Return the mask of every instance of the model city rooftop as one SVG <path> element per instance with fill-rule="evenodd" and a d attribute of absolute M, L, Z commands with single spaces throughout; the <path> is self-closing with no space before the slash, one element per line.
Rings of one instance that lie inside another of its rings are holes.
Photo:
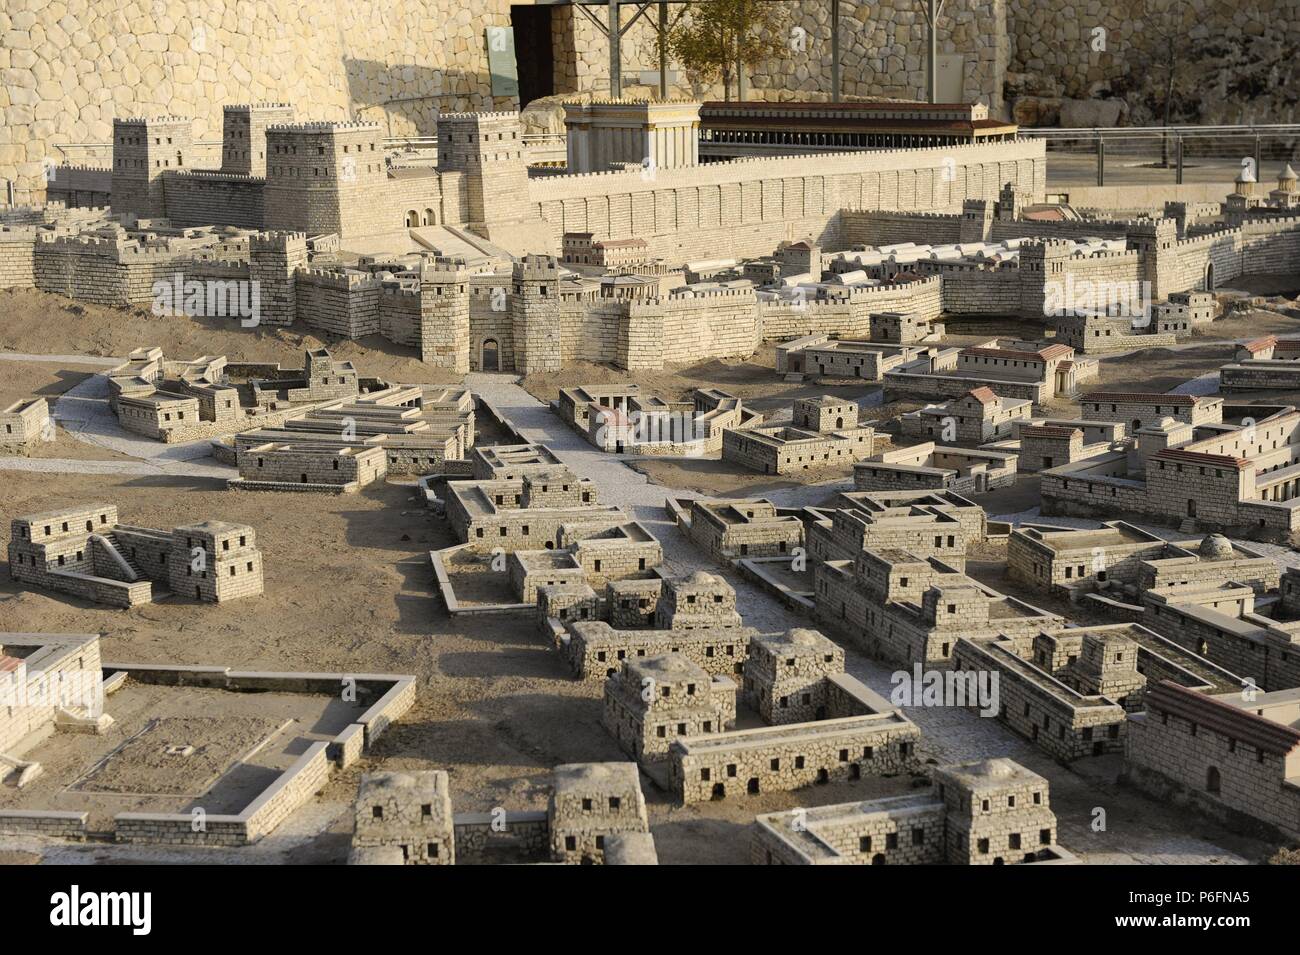
<path fill-rule="evenodd" d="M 299 102 L 201 103 L 178 96 L 175 115 L 110 115 L 141 98 L 111 95 L 102 146 L 50 166 L 30 204 L 0 204 L 0 291 L 22 317 L 38 304 L 55 317 L 0 358 L 21 370 L 0 404 L 0 451 L 5 452 L 10 628 L 0 645 L 0 848 L 42 859 L 344 862 L 360 865 L 671 863 L 1057 865 L 1125 858 L 1261 860 L 1300 836 L 1300 383 L 1289 290 L 1300 258 L 1300 185 L 1287 162 L 1191 183 L 1164 186 L 1062 187 L 1076 155 L 1022 131 L 1001 96 L 1002 45 L 986 11 L 953 11 L 983 39 L 952 104 L 898 99 L 892 52 L 867 103 L 790 102 L 781 76 L 747 77 L 769 102 L 686 99 L 611 91 L 521 111 L 483 86 L 472 30 L 447 33 L 460 70 L 454 94 L 422 64 L 372 98 L 368 64 L 336 109 L 303 79 Z M 1096 787 L 1104 782 L 1114 831 L 1079 825 Z M 541 6 L 528 9 L 539 36 L 564 32 Z M 574 39 L 573 57 L 541 72 L 588 74 Z M 87 690 L 75 699 L 40 696 L 54 682 Z M 62 131 L 42 93 L 33 116 Z"/>

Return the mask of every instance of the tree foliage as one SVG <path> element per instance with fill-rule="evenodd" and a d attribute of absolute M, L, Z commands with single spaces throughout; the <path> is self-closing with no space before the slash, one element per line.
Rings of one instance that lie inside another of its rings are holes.
<path fill-rule="evenodd" d="M 788 17 L 783 3 L 760 0 L 700 0 L 683 9 L 658 41 L 665 44 L 669 55 L 697 82 L 711 83 L 721 80 L 726 98 L 730 99 L 732 86 L 739 69 L 754 66 L 766 59 L 788 55 Z"/>

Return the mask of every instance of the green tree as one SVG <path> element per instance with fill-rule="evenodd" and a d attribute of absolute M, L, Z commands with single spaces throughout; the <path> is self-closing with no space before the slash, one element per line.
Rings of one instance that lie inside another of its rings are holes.
<path fill-rule="evenodd" d="M 700 0 L 682 9 L 664 34 L 657 38 L 657 44 L 666 45 L 667 51 L 695 81 L 710 83 L 721 80 L 726 100 L 731 100 L 731 91 L 741 69 L 754 66 L 765 59 L 785 56 L 789 51 L 788 18 L 782 3 L 765 0 Z"/>

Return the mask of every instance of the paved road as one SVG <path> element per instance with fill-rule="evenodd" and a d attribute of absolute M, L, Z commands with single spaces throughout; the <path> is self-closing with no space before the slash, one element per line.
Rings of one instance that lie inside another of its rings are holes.
<path fill-rule="evenodd" d="M 122 364 L 122 359 L 97 356 L 81 355 L 50 355 L 10 352 L 0 352 L 0 360 L 11 361 L 20 361 L 82 365 L 89 365 L 99 367 L 112 367 Z"/>
<path fill-rule="evenodd" d="M 233 469 L 211 460 L 209 439 L 177 444 L 168 444 L 131 433 L 122 428 L 108 404 L 109 390 L 105 374 L 97 373 L 89 376 L 55 399 L 51 415 L 73 439 L 126 455 L 137 460 L 127 461 L 10 457 L 0 458 L 0 470 L 53 473 L 149 475 L 163 474 L 192 477 L 227 478 L 233 476 Z M 0 352 L 0 360 L 22 361 L 112 367 L 121 364 L 121 359 L 84 355 L 46 355 Z"/>
<path fill-rule="evenodd" d="M 1244 859 L 1209 842 L 1164 826 L 1134 825 L 1115 827 L 1109 833 L 1093 833 L 1089 825 L 1091 809 L 1099 804 L 1134 811 L 1133 795 L 1118 794 L 1112 778 L 1089 777 L 1060 765 L 992 718 L 981 718 L 971 710 L 953 707 L 906 707 L 905 712 L 926 735 L 932 756 L 941 763 L 1002 756 L 1011 758 L 1050 778 L 1063 832 L 1071 833 L 1061 843 L 1088 854 L 1091 862 L 1187 863 L 1192 862 L 1243 863 Z M 476 373 L 467 377 L 466 386 L 492 403 L 529 441 L 546 444 L 569 469 L 596 484 L 602 503 L 618 505 L 649 528 L 661 542 L 666 572 L 676 575 L 702 570 L 724 575 L 734 587 L 746 623 L 765 632 L 810 626 L 811 620 L 794 613 L 730 569 L 711 563 L 668 519 L 663 507 L 666 496 L 699 497 L 652 484 L 613 455 L 597 450 L 545 406 L 521 388 L 513 376 Z M 894 671 L 846 647 L 846 670 L 877 692 L 889 698 L 894 686 Z M 795 490 L 785 498 L 793 503 L 802 495 L 817 500 L 838 486 L 851 487 L 851 480 Z M 1150 813 L 1155 805 L 1141 802 L 1141 813 Z M 1080 526 L 1097 526 L 1097 522 L 1079 521 Z"/>

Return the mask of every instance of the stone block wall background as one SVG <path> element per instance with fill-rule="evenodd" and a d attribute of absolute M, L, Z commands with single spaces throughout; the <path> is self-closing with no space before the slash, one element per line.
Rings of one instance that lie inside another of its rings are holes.
<path fill-rule="evenodd" d="M 107 156 L 84 147 L 110 141 L 112 117 L 167 113 L 195 116 L 195 142 L 220 139 L 223 104 L 269 100 L 294 102 L 300 118 L 377 120 L 387 135 L 432 135 L 438 111 L 519 108 L 515 98 L 491 96 L 484 30 L 510 24 L 510 0 L 489 0 L 472 8 L 449 0 L 414 0 L 397 6 L 380 0 L 331 0 L 310 4 L 294 0 L 127 0 L 112 5 L 85 0 L 8 0 L 0 15 L 0 179 L 15 181 L 18 202 L 39 201 L 44 192 L 43 162 L 105 161 Z M 1006 74 L 1033 73 L 1037 88 L 1074 97 L 1103 94 L 1107 83 L 1142 107 L 1128 63 L 1152 64 L 1157 36 L 1140 24 L 1144 5 L 1175 6 L 1187 31 L 1186 73 L 1191 77 L 1228 75 L 1229 86 L 1188 101 L 1204 122 L 1287 121 L 1296 101 L 1295 79 L 1268 73 L 1275 53 L 1300 47 L 1300 18 L 1288 15 L 1288 0 L 1229 6 L 1224 0 L 1050 0 L 1045 4 L 1022 0 L 948 0 L 940 24 L 940 53 L 963 53 L 962 95 L 1001 108 Z M 925 84 L 925 20 L 914 0 L 843 0 L 841 7 L 842 94 L 847 97 L 922 98 Z M 831 94 L 830 3 L 826 0 L 789 5 L 791 26 L 804 31 L 787 55 L 748 70 L 745 95 L 751 99 L 822 99 Z M 608 53 L 604 39 L 589 20 L 561 6 L 553 10 L 551 36 L 555 93 L 608 93 Z M 638 83 L 641 72 L 659 68 L 654 41 L 657 10 L 650 10 L 624 34 L 623 67 L 627 94 L 658 92 Z M 672 94 L 721 99 L 721 85 L 697 86 L 682 74 Z M 1107 29 L 1107 50 L 1095 53 L 1090 46 L 1093 26 Z"/>
<path fill-rule="evenodd" d="M 43 192 L 42 162 L 83 159 L 55 145 L 110 142 L 113 117 L 169 113 L 195 117 L 195 141 L 220 139 L 223 104 L 272 100 L 293 102 L 301 119 L 369 119 L 383 123 L 386 135 L 433 134 L 437 110 L 487 110 L 517 106 L 510 98 L 492 98 L 486 69 L 485 28 L 509 25 L 509 0 L 489 0 L 472 8 L 451 0 L 415 0 L 399 5 L 373 0 L 329 0 L 311 4 L 293 0 L 213 0 L 201 4 L 182 0 L 130 0 L 112 4 L 81 0 L 11 0 L 0 12 L 0 178 L 16 180 L 19 202 Z"/>

